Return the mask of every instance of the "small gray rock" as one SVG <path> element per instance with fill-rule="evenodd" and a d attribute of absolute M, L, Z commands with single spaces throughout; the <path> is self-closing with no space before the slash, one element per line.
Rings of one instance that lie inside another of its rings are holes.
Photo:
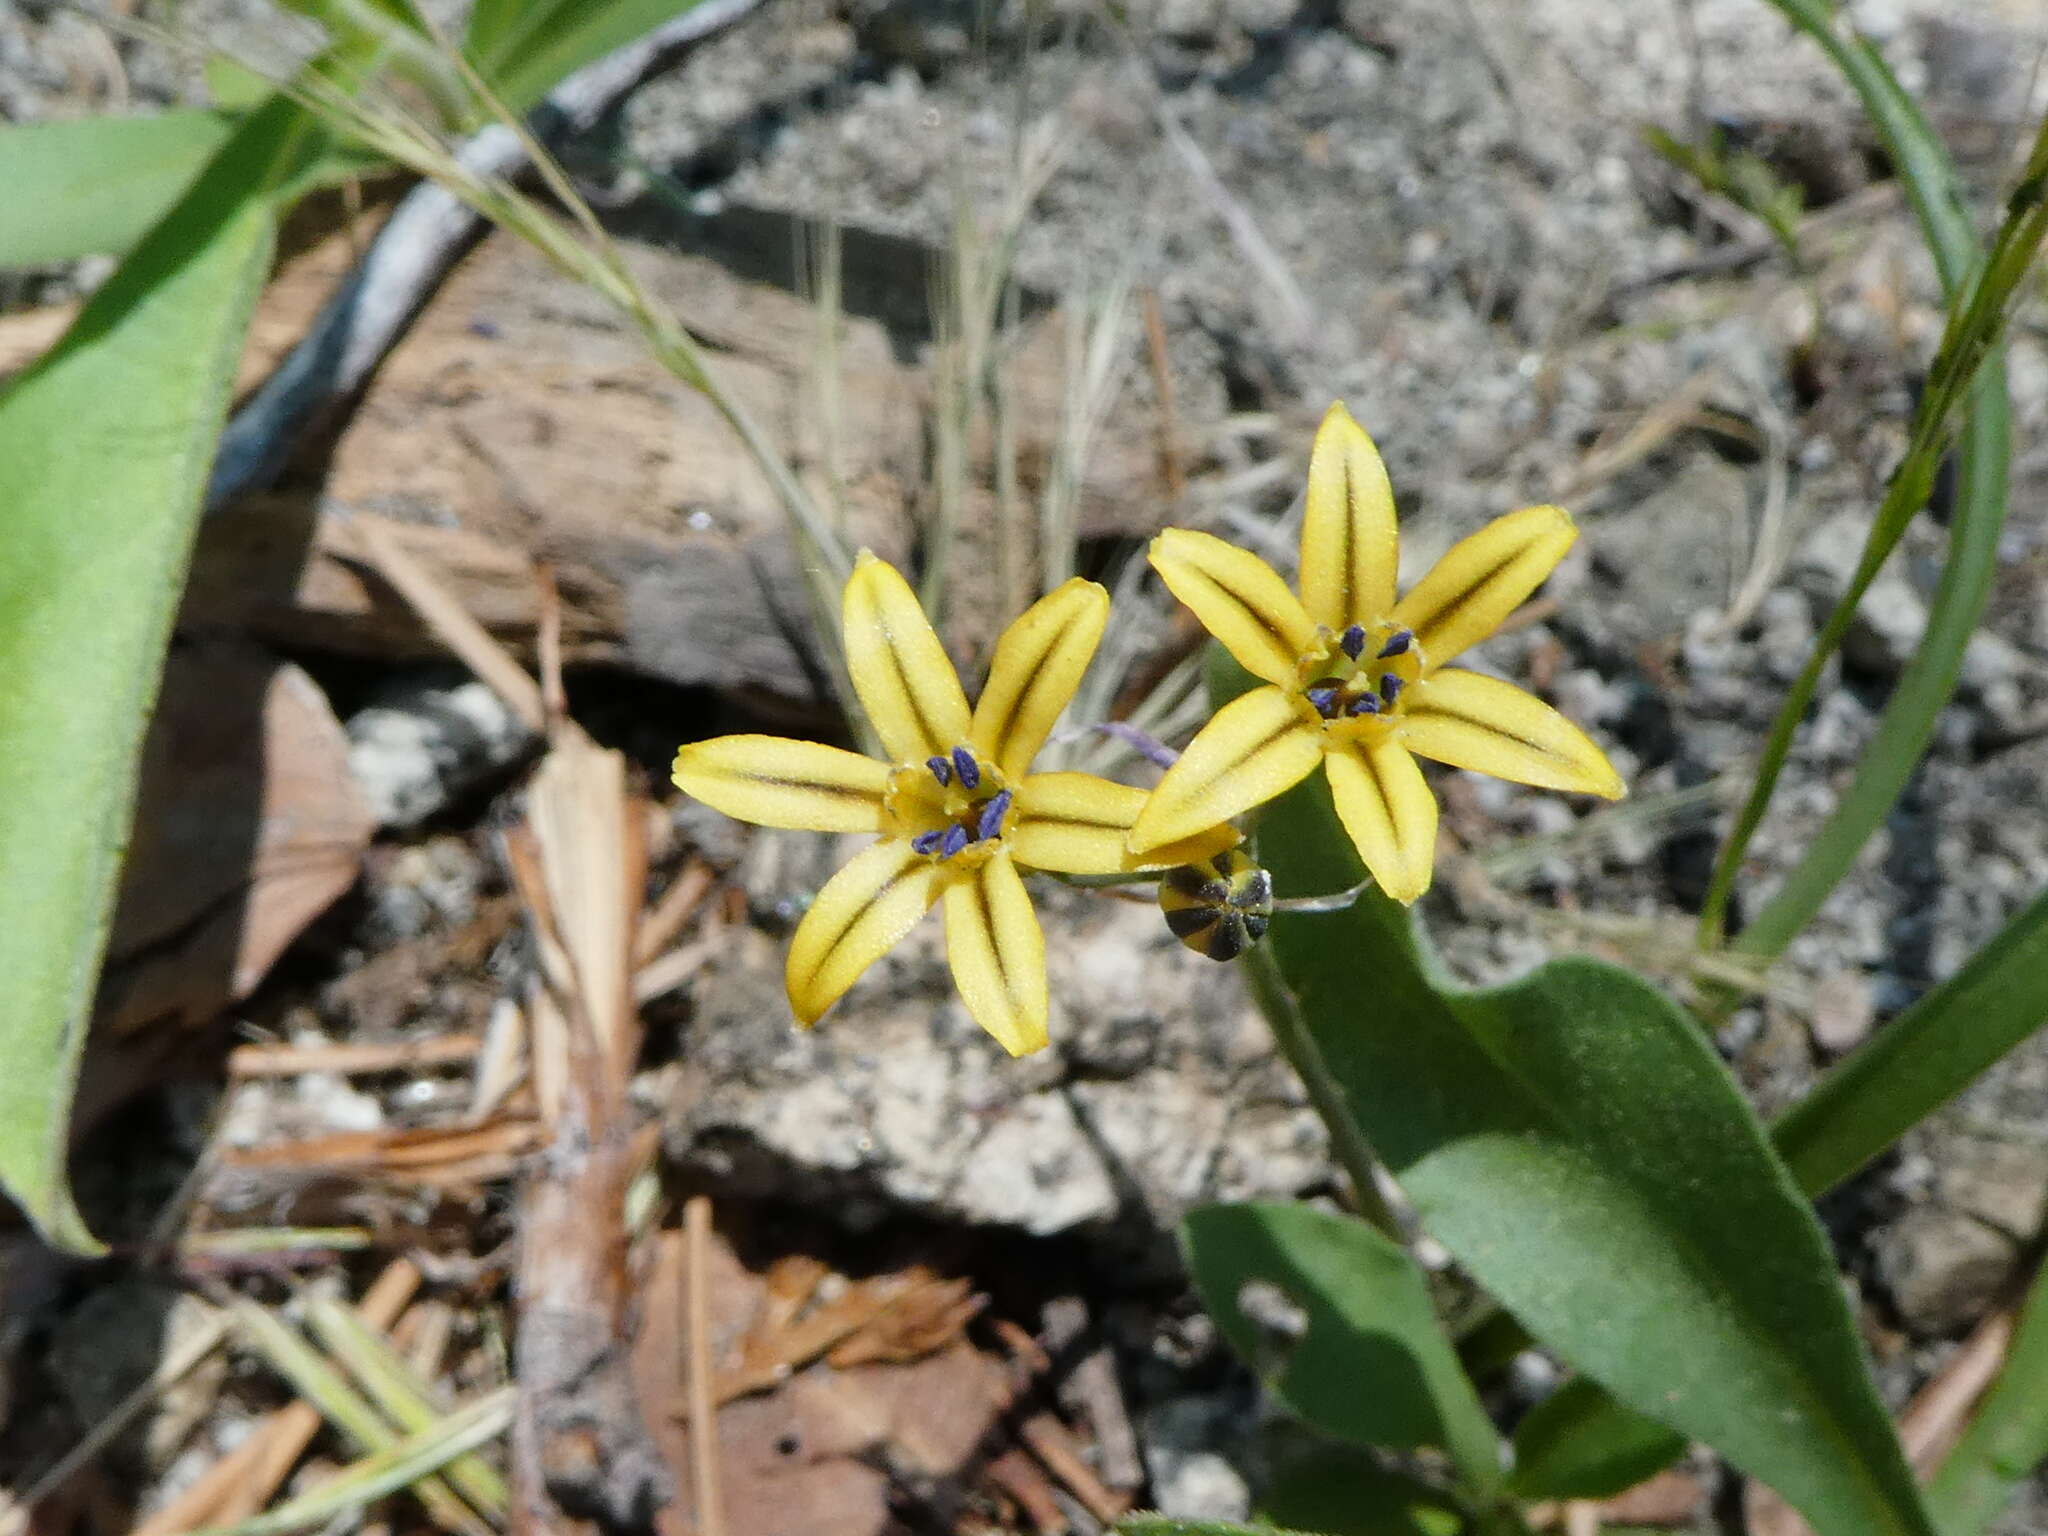
<path fill-rule="evenodd" d="M 845 1219 L 891 1205 L 942 1220 L 1009 1227 L 1038 1235 L 1084 1230 L 1112 1243 L 1132 1265 L 1163 1276 L 1177 1268 L 1170 1232 L 1191 1204 L 1218 1199 L 1287 1198 L 1329 1182 L 1325 1135 L 1233 975 L 1176 944 L 1152 908 L 1035 882 L 1034 894 L 1046 933 L 1053 1007 L 1050 1049 L 1013 1062 L 976 1027 L 952 992 L 936 916 L 877 963 L 815 1031 L 794 1026 L 783 989 L 784 940 L 759 931 L 741 931 L 697 980 L 669 1141 L 678 1155 L 737 1194 L 796 1200 Z M 806 878 L 820 881 L 831 869 L 802 857 L 803 839 L 779 837 Z M 756 905 L 777 900 L 779 887 L 762 872 Z"/>
<path fill-rule="evenodd" d="M 1903 1322 L 1914 1334 L 1937 1335 L 1956 1332 L 1984 1313 L 2006 1283 L 2019 1259 L 2019 1244 L 1973 1216 L 1941 1206 L 1922 1206 L 1911 1210 L 1876 1235 L 1873 1245 L 1879 1276 Z"/>

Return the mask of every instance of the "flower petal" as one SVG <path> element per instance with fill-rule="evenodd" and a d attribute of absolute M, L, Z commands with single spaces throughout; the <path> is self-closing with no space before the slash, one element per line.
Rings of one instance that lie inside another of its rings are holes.
<path fill-rule="evenodd" d="M 1296 681 L 1297 661 L 1315 638 L 1315 624 L 1282 579 L 1264 560 L 1209 534 L 1170 527 L 1153 539 L 1149 559 L 1169 588 L 1248 671 L 1272 683 L 1290 684 Z"/>
<path fill-rule="evenodd" d="M 956 672 L 906 580 L 891 566 L 863 549 L 844 589 L 842 619 L 846 658 L 854 689 L 890 757 L 898 763 L 918 763 L 933 755 L 945 754 L 968 736 L 969 710 Z"/>
<path fill-rule="evenodd" d="M 1369 625 L 1386 617 L 1394 602 L 1398 552 L 1396 517 L 1390 481 L 1375 445 L 1340 402 L 1331 406 L 1317 433 L 1311 457 L 1300 546 L 1301 599 L 1311 618 L 1339 633 L 1353 623 Z"/>
<path fill-rule="evenodd" d="M 899 839 L 887 838 L 863 850 L 839 870 L 820 891 L 794 933 L 786 961 L 786 985 L 792 1008 L 805 1025 L 813 1024 L 874 961 L 900 940 L 937 899 L 947 872 Z"/>
<path fill-rule="evenodd" d="M 1556 506 L 1533 506 L 1506 514 L 1454 545 L 1420 583 L 1396 604 L 1392 618 L 1417 632 L 1428 667 L 1440 666 L 1496 629 L 1547 577 L 1575 541 L 1578 533 L 1568 513 Z"/>
<path fill-rule="evenodd" d="M 1437 802 L 1413 757 L 1397 739 L 1387 738 L 1371 743 L 1358 742 L 1327 755 L 1326 771 L 1338 815 L 1374 880 L 1386 895 L 1405 904 L 1414 902 L 1431 884 L 1438 817 Z"/>
<path fill-rule="evenodd" d="M 969 738 L 975 749 L 1012 779 L 1021 778 L 1074 693 L 1100 641 L 1109 614 L 1109 593 L 1096 583 L 1075 577 L 1038 601 L 1010 624 L 997 643 L 987 682 L 975 706 Z"/>
<path fill-rule="evenodd" d="M 1145 791 L 1086 774 L 1065 772 L 1030 775 L 1019 786 L 1017 823 L 1006 838 L 1016 860 L 1023 866 L 1076 875 L 1106 875 L 1172 867 L 1208 858 L 1242 841 L 1240 833 L 1225 823 L 1141 855 L 1129 852 L 1125 840 L 1149 799 Z"/>
<path fill-rule="evenodd" d="M 1465 669 L 1450 669 L 1429 675 L 1410 693 L 1402 724 L 1402 738 L 1412 751 L 1437 761 L 1526 784 L 1617 799 L 1625 795 L 1625 785 L 1597 745 L 1555 709 L 1510 683 Z"/>
<path fill-rule="evenodd" d="M 678 751 L 673 768 L 673 782 L 688 795 L 734 818 L 759 825 L 798 830 L 860 832 L 877 830 L 889 773 L 886 765 L 856 753 L 818 743 L 760 735 L 734 735 L 686 745 Z"/>
<path fill-rule="evenodd" d="M 1127 841 L 1132 852 L 1148 856 L 1165 845 L 1199 835 L 1238 814 L 1283 792 L 1312 772 L 1323 751 L 1322 733 L 1306 720 L 1292 695 L 1278 687 L 1256 689 L 1229 703 L 1207 723 L 1152 792 Z"/>
<path fill-rule="evenodd" d="M 955 880 L 945 891 L 946 950 L 956 985 L 972 1017 L 1014 1057 L 1034 1052 L 1047 1044 L 1048 1001 L 1043 934 L 1020 876 L 1008 855 L 998 852 L 969 877 Z"/>

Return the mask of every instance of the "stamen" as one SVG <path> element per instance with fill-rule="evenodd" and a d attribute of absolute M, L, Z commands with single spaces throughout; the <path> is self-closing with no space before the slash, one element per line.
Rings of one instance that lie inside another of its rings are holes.
<path fill-rule="evenodd" d="M 1386 659 L 1403 654 L 1409 649 L 1414 639 L 1413 632 L 1407 629 L 1401 629 L 1394 633 L 1386 642 L 1378 654 L 1377 659 Z"/>
<path fill-rule="evenodd" d="M 931 830 L 916 835 L 910 840 L 913 850 L 921 855 L 932 856 L 938 849 L 944 834 L 939 830 Z"/>
<path fill-rule="evenodd" d="M 1334 685 L 1315 686 L 1307 690 L 1305 696 L 1318 713 L 1327 719 L 1331 716 L 1334 704 L 1340 690 Z"/>
<path fill-rule="evenodd" d="M 1353 624 L 1344 631 L 1340 639 L 1340 646 L 1346 655 L 1354 662 L 1358 660 L 1364 647 L 1366 636 L 1364 628 L 1357 624 Z"/>
<path fill-rule="evenodd" d="M 1003 819 L 1009 808 L 1013 798 L 1010 790 L 1005 789 L 983 805 L 977 828 L 977 840 L 982 841 L 993 839 L 999 835 Z"/>
<path fill-rule="evenodd" d="M 1367 693 L 1360 696 L 1350 702 L 1345 711 L 1348 716 L 1355 716 L 1380 713 L 1381 700 L 1373 694 Z"/>
<path fill-rule="evenodd" d="M 1393 706 L 1403 686 L 1402 678 L 1392 672 L 1382 675 L 1379 684 L 1379 696 L 1387 706 Z"/>
<path fill-rule="evenodd" d="M 943 830 L 938 856 L 942 861 L 959 853 L 968 845 L 970 839 L 966 827 L 956 823 Z"/>
<path fill-rule="evenodd" d="M 952 775 L 952 765 L 949 759 L 943 756 L 935 755 L 927 759 L 927 766 L 941 787 L 949 787 Z"/>
<path fill-rule="evenodd" d="M 965 789 L 972 791 L 978 788 L 980 780 L 979 766 L 970 750 L 965 746 L 957 746 L 951 750 L 952 763 L 961 784 Z"/>

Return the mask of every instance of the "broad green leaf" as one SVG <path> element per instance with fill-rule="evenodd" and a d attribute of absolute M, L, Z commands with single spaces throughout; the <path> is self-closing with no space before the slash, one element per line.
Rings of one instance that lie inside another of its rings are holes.
<path fill-rule="evenodd" d="M 2048 1266 L 2037 1272 L 1999 1377 L 1976 1408 L 1968 1426 L 1928 1487 L 1928 1505 L 1942 1536 L 1980 1536 L 2005 1507 L 2020 1484 L 2048 1457 Z"/>
<path fill-rule="evenodd" d="M 561 79 L 693 7 L 698 0 L 476 0 L 465 42 L 472 63 L 514 111 L 530 110 Z"/>
<path fill-rule="evenodd" d="M 287 164 L 301 126 L 295 108 L 276 107 L 249 119 L 180 201 L 87 304 L 57 347 L 0 394 L 0 504 L 7 518 L 0 554 L 0 972 L 9 979 L 0 1024 L 0 1180 L 52 1242 L 85 1250 L 94 1246 L 72 1204 L 64 1174 L 69 1106 L 134 790 L 136 766 L 213 447 L 224 417 L 248 315 L 271 255 L 275 223 L 265 190 Z"/>
<path fill-rule="evenodd" d="M 1515 1463 L 1508 1485 L 1514 1493 L 1525 1498 L 1600 1499 L 1620 1493 L 1660 1471 L 1685 1452 L 1685 1439 L 1662 1425 L 1629 1411 L 1584 1377 L 1572 1379 L 1525 1415 L 1514 1433 Z"/>
<path fill-rule="evenodd" d="M 1712 1447 L 1783 1494 L 1825 1536 L 1924 1536 L 1929 1528 L 1888 1419 L 1874 1393 L 1828 1248 L 1814 1218 L 1719 1060 L 1671 1002 L 1632 974 L 1585 959 L 1561 959 L 1506 987 L 1465 991 L 1441 973 L 1405 911 L 1371 891 L 1343 912 L 1276 916 L 1270 942 L 1332 1072 L 1349 1096 L 1364 1130 L 1438 1239 L 1539 1338 L 1634 1409 Z M 1270 806 L 1258 843 L 1282 895 L 1345 890 L 1360 870 L 1318 778 Z"/>
<path fill-rule="evenodd" d="M 0 221 L 0 267 L 19 267 L 127 251 L 172 206 L 234 130 L 234 119 L 224 113 L 202 110 L 174 110 L 147 116 L 97 116 L 0 126 L 0 186 L 7 189 L 8 216 Z"/>
<path fill-rule="evenodd" d="M 1749 953 L 1776 954 L 1811 918 L 1897 799 L 1951 690 L 1996 570 L 2006 499 L 2009 426 L 2004 361 L 1993 348 L 1982 369 L 1957 448 L 1958 486 L 1950 550 L 1921 644 L 1897 683 L 1842 799 L 1795 868 L 1733 945 Z M 2038 1025 L 2048 1010 L 2038 999 L 2038 931 L 2048 918 L 2038 904 L 2016 919 L 1985 954 L 1842 1066 L 1774 1129 L 1774 1139 L 1807 1193 L 1816 1194 L 1866 1162 Z M 1964 191 L 1944 146 L 1874 46 L 1837 26 L 1833 7 L 1816 0 L 1771 0 L 1822 48 L 1856 92 L 1895 165 L 1951 303 L 1959 304 L 1979 259 L 1979 240 Z M 1737 832 L 1724 852 L 1710 913 L 1732 887 L 1747 832 Z M 1774 729 L 1773 754 L 1788 743 L 1800 710 L 1789 701 Z M 1770 790 L 1762 781 L 1751 805 L 1759 816 Z M 1609 1421 L 1626 1412 L 1610 1402 L 1600 1412 Z"/>
<path fill-rule="evenodd" d="M 1440 1492 L 1383 1464 L 1371 1453 L 1347 1447 L 1323 1446 L 1291 1457 L 1279 1467 L 1258 1500 L 1257 1516 L 1275 1526 L 1322 1532 L 1329 1536 L 1455 1536 L 1466 1523 Z"/>
<path fill-rule="evenodd" d="M 1499 1438 L 1438 1324 L 1422 1272 L 1403 1249 L 1358 1219 L 1294 1204 L 1214 1204 L 1193 1210 L 1182 1223 L 1182 1238 L 1192 1279 L 1212 1319 L 1278 1398 L 1310 1425 L 1354 1444 L 1406 1448 L 1441 1445 L 1450 1451 L 1466 1487 L 1489 1495 L 1501 1485 Z M 1274 1299 L 1300 1309 L 1306 1322 L 1298 1340 L 1270 1341 L 1263 1323 L 1246 1311 L 1246 1287 L 1262 1285 Z"/>
<path fill-rule="evenodd" d="M 1851 1176 L 2048 1021 L 2048 891 L 2015 917 L 1955 975 L 1932 991 L 1839 1065 L 1770 1128 L 1773 1142 L 1803 1192 L 1816 1197 Z M 1514 1482 L 1524 1492 L 1572 1496 L 1548 1471 L 1540 1487 L 1524 1463 L 1523 1435 L 1539 1418 L 1546 1443 L 1568 1451 L 1584 1435 L 1595 1448 L 1647 1446 L 1660 1431 L 1584 1381 L 1575 1382 L 1534 1411 L 1517 1437 L 1518 1461 Z M 1663 1463 L 1651 1465 L 1618 1459 L 1647 1477 Z M 1683 1448 L 1673 1444 L 1669 1461 Z"/>
<path fill-rule="evenodd" d="M 1264 1524 L 1248 1525 L 1225 1521 L 1187 1520 L 1151 1513 L 1137 1513 L 1118 1520 L 1112 1529 L 1116 1536 L 1316 1536 L 1316 1533 L 1285 1530 Z"/>

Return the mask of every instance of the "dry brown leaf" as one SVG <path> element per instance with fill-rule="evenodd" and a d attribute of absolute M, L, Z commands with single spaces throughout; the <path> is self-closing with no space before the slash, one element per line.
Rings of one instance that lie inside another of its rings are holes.
<path fill-rule="evenodd" d="M 375 822 L 347 767 L 347 738 L 318 687 L 301 669 L 250 646 L 212 643 L 173 650 L 143 754 L 140 794 L 101 994 L 101 1025 L 118 1033 L 167 1016 L 203 1023 L 229 1002 L 248 995 L 307 924 L 353 884 Z"/>

